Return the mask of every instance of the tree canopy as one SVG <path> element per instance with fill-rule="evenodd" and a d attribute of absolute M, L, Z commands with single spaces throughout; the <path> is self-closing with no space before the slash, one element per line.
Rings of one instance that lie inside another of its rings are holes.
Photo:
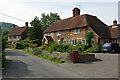
<path fill-rule="evenodd" d="M 58 20 L 61 20 L 59 15 L 57 14 L 59 13 L 55 13 L 49 12 L 51 13 L 46 15 L 45 13 L 41 14 L 42 17 L 40 21 L 41 21 L 41 24 L 43 28 L 42 29 L 43 31 L 46 30 L 47 26 L 48 27 L 53 23 Z"/>

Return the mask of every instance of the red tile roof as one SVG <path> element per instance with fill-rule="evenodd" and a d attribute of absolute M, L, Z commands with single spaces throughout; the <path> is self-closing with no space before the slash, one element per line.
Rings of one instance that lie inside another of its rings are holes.
<path fill-rule="evenodd" d="M 71 29 L 78 28 L 82 27 L 89 26 L 93 29 L 93 31 L 101 37 L 110 38 L 111 37 L 110 34 L 108 26 L 101 21 L 95 16 L 90 15 L 86 14 L 82 15 L 79 15 L 75 17 L 71 17 L 66 19 L 60 20 L 55 22 L 49 27 L 44 31 L 44 33 L 57 31 Z"/>
<path fill-rule="evenodd" d="M 25 26 L 23 27 L 19 27 L 12 29 L 12 31 L 7 35 L 9 36 L 20 35 L 29 27 Z"/>

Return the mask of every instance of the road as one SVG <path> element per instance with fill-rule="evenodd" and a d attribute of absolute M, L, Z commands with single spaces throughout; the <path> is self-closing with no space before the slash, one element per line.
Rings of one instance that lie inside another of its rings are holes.
<path fill-rule="evenodd" d="M 4 70 L 3 68 L 3 78 L 86 78 L 86 76 L 82 74 L 78 73 L 78 72 L 71 69 L 69 69 L 66 67 L 61 66 L 61 64 L 59 64 L 43 59 L 36 57 L 38 56 L 33 56 L 24 52 L 23 52 L 20 50 L 14 50 L 6 49 L 5 51 L 7 55 L 8 65 Z"/>

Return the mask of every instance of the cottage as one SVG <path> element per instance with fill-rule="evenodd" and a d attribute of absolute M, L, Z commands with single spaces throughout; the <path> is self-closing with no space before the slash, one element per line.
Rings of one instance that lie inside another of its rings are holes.
<path fill-rule="evenodd" d="M 8 43 L 9 43 L 13 45 L 17 42 L 21 41 L 22 40 L 28 40 L 27 32 L 28 30 L 28 21 L 27 23 L 26 21 L 25 26 L 21 27 L 17 27 L 13 24 L 12 30 L 8 35 Z"/>
<path fill-rule="evenodd" d="M 59 42 L 70 44 L 74 44 L 75 46 L 77 42 L 81 42 L 82 44 L 86 44 L 85 34 L 88 32 L 91 32 L 89 31 L 93 32 L 94 36 L 94 39 L 93 37 L 91 42 L 94 46 L 95 42 L 95 41 L 99 44 L 97 45 L 101 45 L 105 43 L 110 39 L 112 39 L 111 34 L 110 28 L 108 26 L 95 16 L 87 14 L 80 15 L 80 9 L 76 8 L 74 8 L 73 11 L 73 17 L 72 17 L 65 19 L 54 22 L 53 24 L 44 31 L 44 36 L 51 36 L 52 39 L 56 42 L 61 43 Z M 48 43 L 49 45 L 49 42 Z"/>
<path fill-rule="evenodd" d="M 120 42 L 120 24 L 117 24 L 117 21 L 115 19 L 113 22 L 113 25 L 110 25 L 109 28 L 111 35 L 111 39 L 109 39 L 109 42 Z"/>

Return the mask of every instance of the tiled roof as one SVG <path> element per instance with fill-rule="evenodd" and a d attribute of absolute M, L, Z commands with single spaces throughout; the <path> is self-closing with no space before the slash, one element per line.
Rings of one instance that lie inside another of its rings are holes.
<path fill-rule="evenodd" d="M 95 16 L 90 15 L 86 14 L 82 15 L 79 15 L 75 17 L 71 17 L 66 19 L 60 20 L 55 22 L 49 27 L 44 31 L 44 33 L 57 31 L 71 29 L 83 27 L 88 26 L 90 26 L 97 35 L 98 33 L 98 36 L 108 38 L 110 38 L 110 34 L 108 26 L 101 21 Z"/>
<path fill-rule="evenodd" d="M 9 36 L 20 35 L 29 27 L 25 26 L 23 27 L 19 27 L 12 29 L 12 31 L 7 35 Z"/>
<path fill-rule="evenodd" d="M 110 26 L 109 27 L 112 38 L 120 38 L 120 23 L 119 25 L 118 23 L 117 28 L 112 28 L 112 25 Z"/>

